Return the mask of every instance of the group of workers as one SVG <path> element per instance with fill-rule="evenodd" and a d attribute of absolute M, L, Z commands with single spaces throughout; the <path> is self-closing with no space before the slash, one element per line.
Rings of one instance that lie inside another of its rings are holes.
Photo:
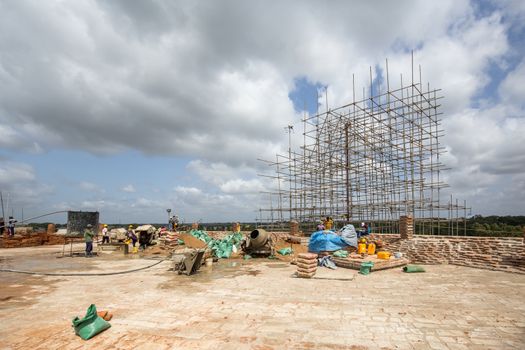
<path fill-rule="evenodd" d="M 7 227 L 7 234 L 10 238 L 14 237 L 15 233 L 15 223 L 18 221 L 13 218 L 13 216 L 9 216 L 7 223 L 2 216 L 0 219 L 0 234 L 1 232 L 2 234 Z"/>
<path fill-rule="evenodd" d="M 84 231 L 85 251 L 85 257 L 93 257 L 93 240 L 96 235 L 92 224 L 87 224 Z M 139 240 L 134 230 L 134 225 L 129 225 L 126 233 L 127 243 L 131 243 L 135 251 L 136 244 Z M 110 243 L 110 238 L 109 234 L 108 225 L 104 223 L 102 230 L 102 244 L 106 243 Z M 140 248 L 145 251 L 147 244 L 146 241 L 140 242 Z"/>
<path fill-rule="evenodd" d="M 317 227 L 318 232 L 319 231 L 328 230 L 332 230 L 334 223 L 332 217 L 328 216 L 323 220 L 319 220 Z M 362 221 L 361 225 L 361 229 L 356 231 L 360 237 L 361 236 L 366 235 L 371 233 L 371 225 L 368 224 Z"/>
<path fill-rule="evenodd" d="M 140 249 L 145 250 L 147 245 L 147 241 L 138 238 L 133 225 L 129 225 L 126 234 L 127 244 L 131 243 L 133 247 L 133 251 L 136 252 L 136 243 L 139 242 Z M 93 243 L 93 239 L 96 235 L 93 229 L 93 225 L 89 223 L 84 231 L 84 238 L 86 246 L 86 257 L 92 257 Z M 170 231 L 175 231 L 180 222 L 178 215 L 174 215 L 169 218 L 168 226 Z M 110 243 L 110 237 L 108 228 L 108 224 L 103 224 L 102 233 L 102 244 Z M 14 224 L 13 226 L 13 233 L 14 231 Z"/>

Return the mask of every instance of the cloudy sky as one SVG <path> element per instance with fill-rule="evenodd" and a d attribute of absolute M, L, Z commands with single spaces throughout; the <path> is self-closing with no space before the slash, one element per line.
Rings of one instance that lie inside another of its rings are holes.
<path fill-rule="evenodd" d="M 299 125 L 303 110 L 313 111 L 317 103 L 316 87 L 328 86 L 330 99 L 334 106 L 351 96 L 352 73 L 361 87 L 367 84 L 369 65 L 376 71 L 388 57 L 391 74 L 409 73 L 411 49 L 416 63 L 422 65 L 423 79 L 443 91 L 445 161 L 452 169 L 446 177 L 454 194 L 470 203 L 474 214 L 525 214 L 525 2 L 521 1 L 290 1 L 134 1 L 102 0 L 50 1 L 0 0 L 0 190 L 17 218 L 24 218 L 58 210 L 100 210 L 102 222 L 157 222 L 167 219 L 166 208 L 171 208 L 186 220 L 254 220 L 261 203 L 260 193 L 268 185 L 257 175 L 266 169 L 256 158 L 274 159 L 276 153 L 285 150 L 289 141 L 284 129 L 288 124 Z M 294 134 L 294 147 L 301 136 Z M 64 221 L 64 215 L 49 220 Z"/>

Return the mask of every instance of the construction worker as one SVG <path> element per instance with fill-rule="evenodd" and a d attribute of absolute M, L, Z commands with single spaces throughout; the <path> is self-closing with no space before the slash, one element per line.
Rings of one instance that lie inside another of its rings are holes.
<path fill-rule="evenodd" d="M 84 238 L 86 246 L 85 251 L 85 256 L 87 257 L 91 257 L 93 256 L 92 252 L 93 248 L 93 238 L 95 234 L 92 228 L 93 226 L 89 223 L 84 231 Z"/>
<path fill-rule="evenodd" d="M 333 225 L 333 221 L 331 217 L 327 216 L 324 222 L 325 230 L 331 230 Z"/>
<path fill-rule="evenodd" d="M 15 233 L 15 224 L 17 221 L 18 220 L 13 220 L 15 219 L 11 216 L 9 216 L 8 225 L 8 229 L 9 235 L 11 238 L 14 237 Z"/>
<path fill-rule="evenodd" d="M 131 239 L 133 248 L 133 252 L 136 252 L 137 248 L 136 250 L 135 246 L 137 242 L 137 238 L 136 234 L 135 234 L 133 229 L 133 225 L 129 225 L 128 228 L 126 235 L 128 239 Z"/>
<path fill-rule="evenodd" d="M 169 217 L 168 226 L 168 230 L 171 231 L 173 230 L 173 216 L 171 216 Z"/>
<path fill-rule="evenodd" d="M 109 225 L 105 224 L 103 226 L 102 232 L 103 238 L 102 243 L 109 243 L 109 232 L 107 226 Z"/>
<path fill-rule="evenodd" d="M 177 231 L 177 227 L 179 223 L 179 219 L 178 215 L 175 215 L 173 218 L 173 231 Z"/>

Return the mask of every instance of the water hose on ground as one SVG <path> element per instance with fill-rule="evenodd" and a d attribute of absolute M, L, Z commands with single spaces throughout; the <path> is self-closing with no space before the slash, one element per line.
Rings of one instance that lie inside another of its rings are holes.
<path fill-rule="evenodd" d="M 156 262 L 153 264 L 143 267 L 135 269 L 122 271 L 102 273 L 51 273 L 41 272 L 27 271 L 11 269 L 0 269 L 0 272 L 6 272 L 26 274 L 32 275 L 55 276 L 106 276 L 124 274 L 131 273 L 143 270 L 148 269 L 157 265 L 169 259 L 166 258 Z"/>

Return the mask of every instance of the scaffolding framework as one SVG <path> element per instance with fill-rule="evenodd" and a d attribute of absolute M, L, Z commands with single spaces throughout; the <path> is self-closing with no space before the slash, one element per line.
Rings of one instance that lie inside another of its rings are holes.
<path fill-rule="evenodd" d="M 441 159 L 444 149 L 440 144 L 440 139 L 444 134 L 441 124 L 440 102 L 442 98 L 439 89 L 431 89 L 429 84 L 423 85 L 421 81 L 421 67 L 419 67 L 419 81 L 414 81 L 413 59 L 411 81 L 405 85 L 401 74 L 399 87 L 391 89 L 386 60 L 386 91 L 381 91 L 381 85 L 374 86 L 371 67 L 369 90 L 363 89 L 363 98 L 356 100 L 354 77 L 352 81 L 353 91 L 353 101 L 336 108 L 329 108 L 326 104 L 324 112 L 304 116 L 303 121 L 303 144 L 298 151 L 292 149 L 289 139 L 288 155 L 277 154 L 275 161 L 263 161 L 275 169 L 275 174 L 268 176 L 275 180 L 276 188 L 264 194 L 270 198 L 269 208 L 260 209 L 260 221 L 274 223 L 295 220 L 303 224 L 314 223 L 323 217 L 330 216 L 337 222 L 371 222 L 378 232 L 397 232 L 399 216 L 408 215 L 414 218 L 419 233 L 434 234 L 464 234 L 467 206 L 452 197 L 443 198 L 442 190 L 448 186 L 443 180 L 443 172 L 447 170 Z M 293 127 L 288 126 L 289 134 Z"/>

